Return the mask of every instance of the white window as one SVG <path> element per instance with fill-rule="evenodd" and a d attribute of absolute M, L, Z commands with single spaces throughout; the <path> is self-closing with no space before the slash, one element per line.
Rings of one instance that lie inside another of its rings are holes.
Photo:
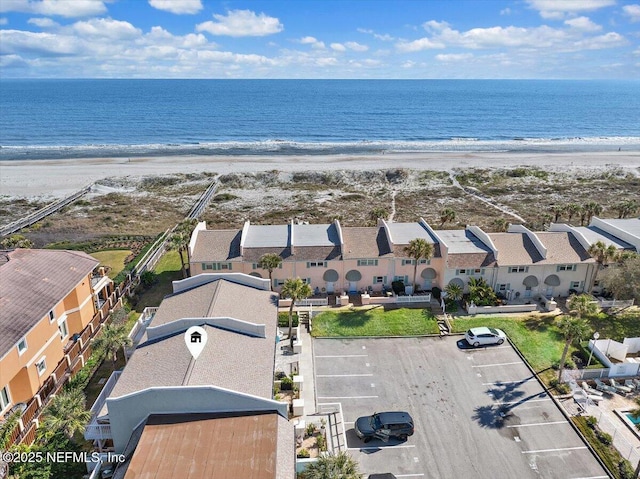
<path fill-rule="evenodd" d="M 45 373 L 46 369 L 46 362 L 45 357 L 42 357 L 36 364 L 36 368 L 38 372 L 39 376 L 40 376 Z"/>
<path fill-rule="evenodd" d="M 384 284 L 386 281 L 386 277 L 382 276 L 374 276 L 373 279 L 373 284 Z"/>
<path fill-rule="evenodd" d="M 327 267 L 327 262 L 307 262 L 307 268 L 316 267 Z"/>
<path fill-rule="evenodd" d="M 567 264 L 563 265 L 558 265 L 557 268 L 557 272 L 564 271 L 575 271 L 576 269 L 576 265 L 574 264 L 572 265 Z"/>
<path fill-rule="evenodd" d="M 459 269 L 457 270 L 456 271 L 456 275 L 460 275 L 467 274 L 467 270 L 465 269 Z"/>
<path fill-rule="evenodd" d="M 516 266 L 512 267 L 509 267 L 508 270 L 509 273 L 519 273 L 528 272 L 528 267 L 524 266 Z"/>
<path fill-rule="evenodd" d="M 284 285 L 285 281 L 284 279 L 273 279 L 274 287 L 279 287 Z"/>
<path fill-rule="evenodd" d="M 49 314 L 48 312 L 50 322 L 53 322 L 55 319 L 55 314 L 53 310 L 51 310 L 50 312 L 49 310 Z"/>
<path fill-rule="evenodd" d="M 22 338 L 18 343 L 17 347 L 18 349 L 19 355 L 22 355 L 27 349 L 27 343 L 26 338 Z"/>
<path fill-rule="evenodd" d="M 361 260 L 358 260 L 357 263 L 358 266 L 377 266 L 378 264 L 378 260 L 376 259 L 365 259 Z"/>
<path fill-rule="evenodd" d="M 409 265 L 413 265 L 415 264 L 415 260 L 413 259 L 403 259 L 402 262 L 402 266 Z"/>
<path fill-rule="evenodd" d="M 8 386 L 6 386 L 1 389 L 0 390 L 0 411 L 2 411 L 8 407 L 10 403 L 11 402 L 9 393 Z"/>
<path fill-rule="evenodd" d="M 570 284 L 570 288 L 573 289 L 577 290 L 581 288 L 581 282 L 579 281 L 572 281 Z"/>
<path fill-rule="evenodd" d="M 61 336 L 61 340 L 68 336 L 68 329 L 66 319 L 62 319 L 58 324 L 58 328 Z"/>
<path fill-rule="evenodd" d="M 497 287 L 499 292 L 503 292 L 507 290 L 507 284 L 499 284 Z"/>
<path fill-rule="evenodd" d="M 420 259 L 419 264 L 430 264 L 430 259 Z"/>
<path fill-rule="evenodd" d="M 394 276 L 394 277 L 393 281 L 401 281 L 406 284 L 408 284 L 408 276 L 406 275 L 402 276 Z"/>
<path fill-rule="evenodd" d="M 202 263 L 202 269 L 205 270 L 213 270 L 213 264 L 209 263 Z"/>

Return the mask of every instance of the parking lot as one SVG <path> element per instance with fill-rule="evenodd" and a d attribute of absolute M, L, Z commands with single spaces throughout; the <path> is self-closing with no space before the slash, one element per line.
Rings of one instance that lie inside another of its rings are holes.
<path fill-rule="evenodd" d="M 461 337 L 421 338 L 335 340 L 329 339 L 313 340 L 317 404 L 341 403 L 348 452 L 360 462 L 360 470 L 366 474 L 392 472 L 398 477 L 455 478 L 608 478 L 606 473 L 509 344 L 475 349 L 469 348 Z M 365 443 L 356 436 L 353 426 L 358 417 L 377 412 L 403 410 L 413 415 L 416 433 L 403 442 L 393 438 L 386 443 L 378 439 Z"/>

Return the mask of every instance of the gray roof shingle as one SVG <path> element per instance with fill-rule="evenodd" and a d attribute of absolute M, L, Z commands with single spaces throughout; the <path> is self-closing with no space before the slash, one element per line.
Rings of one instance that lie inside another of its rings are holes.
<path fill-rule="evenodd" d="M 28 249 L 18 249 L 1 253 L 8 260 L 0 263 L 0 358 L 4 356 L 18 341 L 46 315 L 98 266 L 99 261 L 85 253 L 76 251 Z"/>

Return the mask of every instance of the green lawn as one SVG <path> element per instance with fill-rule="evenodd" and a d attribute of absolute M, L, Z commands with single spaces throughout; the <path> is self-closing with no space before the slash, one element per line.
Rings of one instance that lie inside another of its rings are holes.
<path fill-rule="evenodd" d="M 556 325 L 557 321 L 556 317 L 550 315 L 537 317 L 533 316 L 516 318 L 482 317 L 459 318 L 452 321 L 453 332 L 463 332 L 472 327 L 487 326 L 502 329 L 523 354 L 534 370 L 540 373 L 543 380 L 548 381 L 554 377 L 554 371 L 549 369 L 554 363 L 559 362 L 564 345 L 564 339 Z M 621 342 L 626 337 L 636 337 L 640 335 L 640 321 L 637 313 L 628 313 L 624 315 L 609 316 L 602 313 L 596 317 L 589 319 L 592 331 L 598 331 L 601 338 L 610 338 Z M 569 357 L 580 348 L 575 345 L 571 345 Z M 591 366 L 598 366 L 597 360 L 592 358 Z"/>
<path fill-rule="evenodd" d="M 156 283 L 149 288 L 140 293 L 134 307 L 136 312 L 141 313 L 145 307 L 158 307 L 165 296 L 173 292 L 172 282 L 183 278 L 181 270 L 181 263 L 179 254 L 175 251 L 169 251 L 160 259 L 154 270 L 157 276 Z"/>
<path fill-rule="evenodd" d="M 124 268 L 124 261 L 126 257 L 132 254 L 132 250 L 107 250 L 91 253 L 91 255 L 99 261 L 101 266 L 110 267 L 108 274 L 109 278 L 114 279 Z"/>
<path fill-rule="evenodd" d="M 338 311 L 329 311 L 321 313 L 313 319 L 312 335 L 319 337 L 388 336 L 399 336 L 433 334 L 438 334 L 438 329 L 436 319 L 429 310 L 404 308 L 400 309 L 385 311 L 382 306 L 374 309 L 364 310 Z"/>

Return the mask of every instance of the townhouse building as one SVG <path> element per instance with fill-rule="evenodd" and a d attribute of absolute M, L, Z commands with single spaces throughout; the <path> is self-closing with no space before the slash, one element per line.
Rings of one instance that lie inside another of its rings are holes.
<path fill-rule="evenodd" d="M 208 230 L 205 223 L 200 223 L 194 230 L 189 247 L 191 270 L 195 273 L 224 270 L 244 273 L 259 277 L 267 277 L 269 273 L 258 266 L 259 258 L 266 253 L 277 253 L 283 260 L 279 268 L 273 272 L 273 287 L 277 292 L 287 278 L 300 277 L 311 286 L 315 293 L 330 293 L 390 290 L 392 281 L 401 280 L 412 293 L 414 262 L 404 250 L 412 239 L 421 238 L 433 245 L 434 255 L 429 259 L 422 259 L 417 267 L 416 282 L 420 289 L 444 288 L 452 281 L 466 290 L 470 277 L 482 277 L 497 291 L 509 299 L 533 297 L 537 294 L 550 297 L 585 291 L 595 270 L 595 262 L 587 252 L 591 244 L 604 237 L 618 248 L 636 250 L 640 244 L 640 220 L 604 220 L 594 217 L 589 227 L 577 228 L 567 225 L 552 225 L 548 232 L 534 232 L 521 225 L 511 225 L 506 233 L 488 233 L 476 226 L 468 226 L 463 230 L 435 230 L 422 219 L 413 223 L 396 223 L 379 220 L 377 227 L 343 227 L 337 220 L 330 224 L 316 225 L 290 223 L 286 225 L 256 225 L 246 222 L 241 230 Z"/>
<path fill-rule="evenodd" d="M 69 251 L 26 249 L 0 251 L 0 418 L 17 409 L 24 413 L 12 440 L 18 440 L 29 434 L 32 440 L 38 414 L 49 397 L 64 384 L 67 378 L 81 368 L 90 353 L 89 341 L 112 305 L 113 282 L 102 272 L 95 271 L 100 262 L 83 252 Z"/>

